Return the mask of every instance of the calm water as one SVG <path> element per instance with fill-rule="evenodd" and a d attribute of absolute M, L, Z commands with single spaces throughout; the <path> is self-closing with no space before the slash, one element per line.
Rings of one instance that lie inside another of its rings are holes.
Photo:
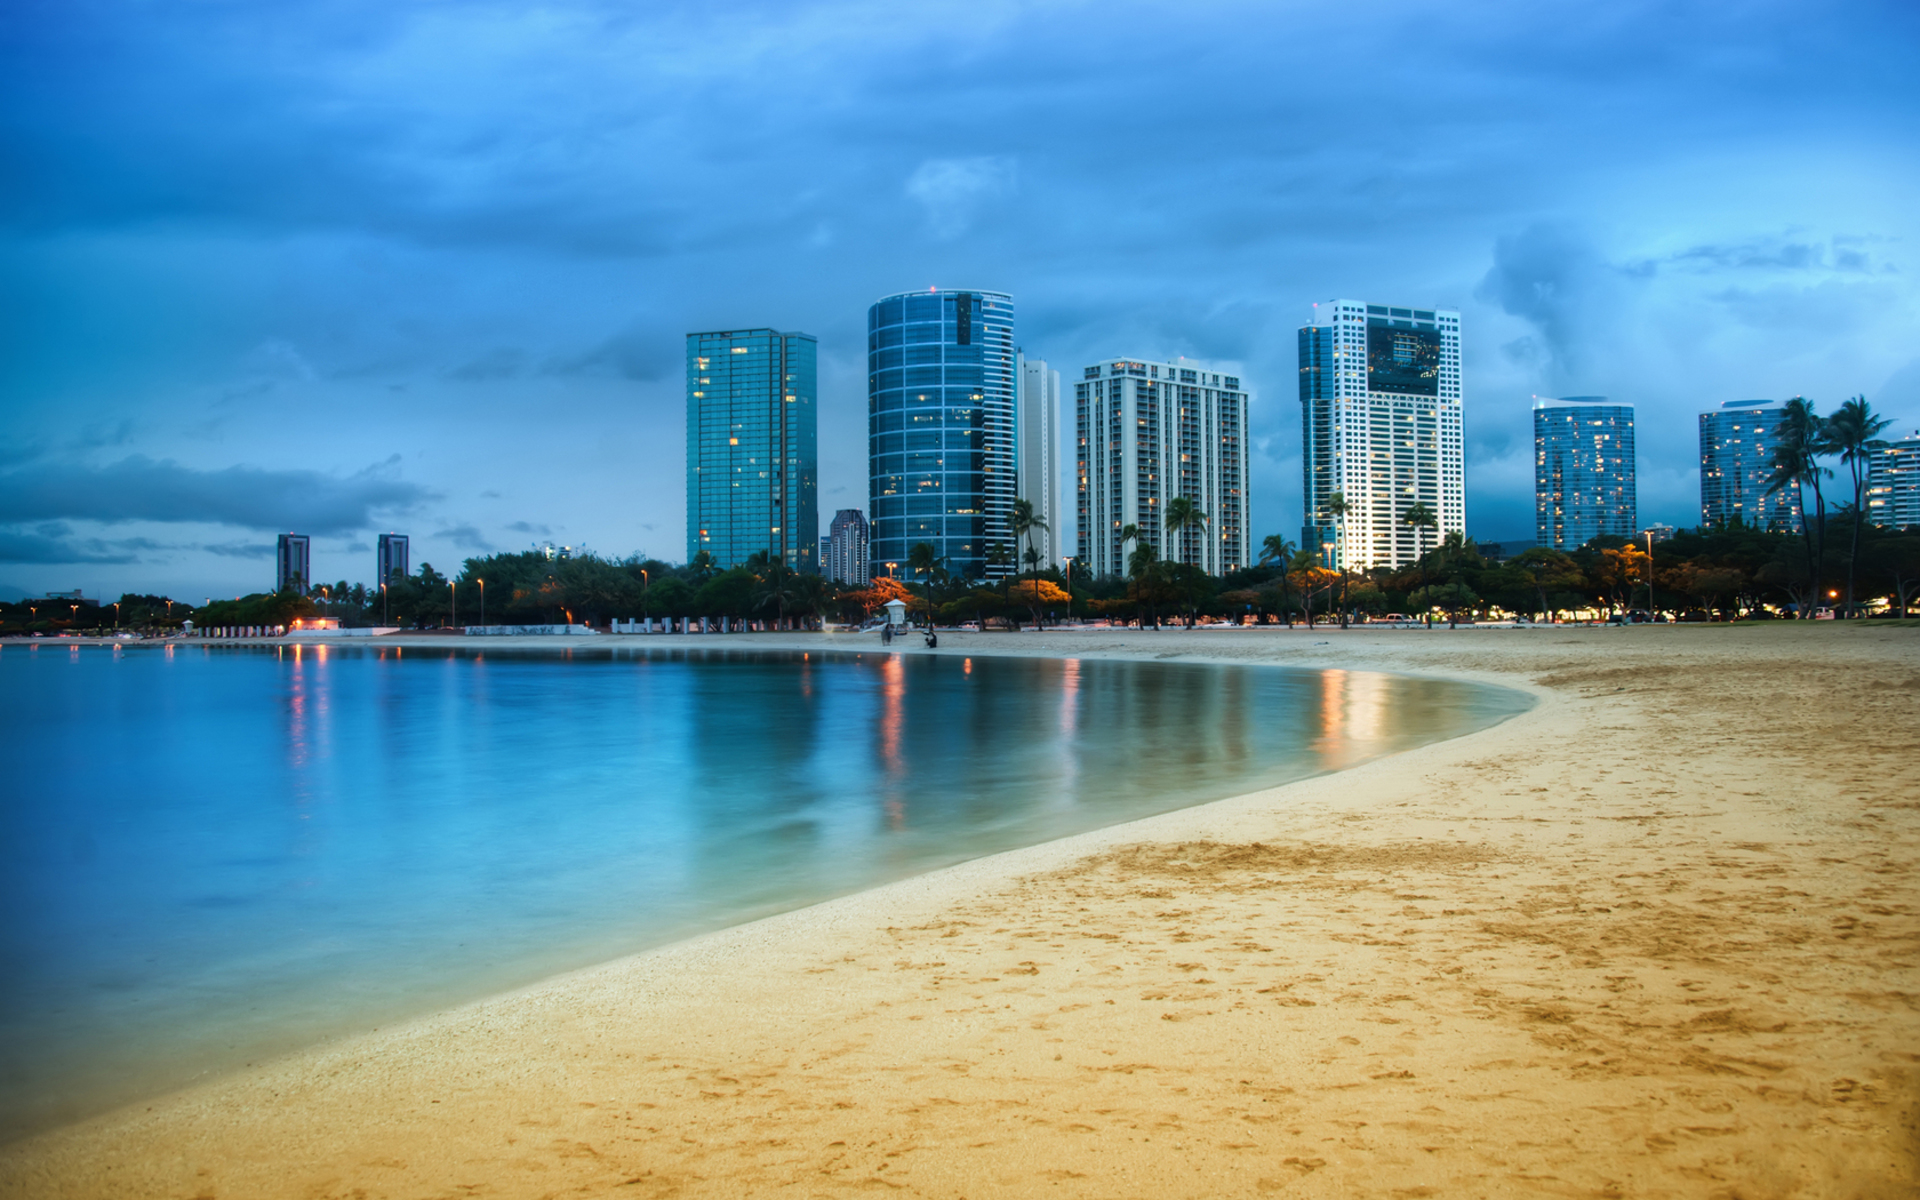
<path fill-rule="evenodd" d="M 1530 703 L 1515 691 L 1363 673 L 1153 663 L 610 648 L 551 654 L 340 648 L 7 647 L 0 660 L 0 1136 L 71 1118 L 274 1053 L 664 942 L 997 851 L 1307 776 L 1495 723 Z"/>

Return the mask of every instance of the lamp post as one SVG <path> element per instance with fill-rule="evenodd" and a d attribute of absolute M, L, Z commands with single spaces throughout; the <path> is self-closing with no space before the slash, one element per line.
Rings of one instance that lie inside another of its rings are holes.
<path fill-rule="evenodd" d="M 115 602 L 113 606 L 115 613 L 114 629 L 117 631 L 119 627 L 119 611 L 121 606 L 121 602 Z"/>
<path fill-rule="evenodd" d="M 1071 581 L 1074 559 L 1071 555 L 1064 559 L 1066 585 L 1069 598 L 1069 622 L 1075 621 L 1074 599 L 1071 588 Z"/>
<path fill-rule="evenodd" d="M 1651 530 L 1646 530 L 1645 534 L 1647 547 L 1647 557 L 1648 561 L 1646 570 L 1648 587 L 1648 603 L 1649 622 L 1652 622 L 1654 607 L 1653 552 L 1653 535 Z"/>
<path fill-rule="evenodd" d="M 383 615 L 382 622 L 383 626 L 390 624 L 390 619 L 388 613 L 388 584 L 383 581 L 380 585 L 383 607 Z"/>
<path fill-rule="evenodd" d="M 484 627 L 486 625 L 485 612 L 485 600 L 484 579 L 476 579 L 480 590 L 481 620 L 480 624 Z"/>
<path fill-rule="evenodd" d="M 457 599 L 456 584 L 455 580 L 449 580 L 450 598 L 450 612 L 448 628 L 454 628 L 457 623 Z"/>

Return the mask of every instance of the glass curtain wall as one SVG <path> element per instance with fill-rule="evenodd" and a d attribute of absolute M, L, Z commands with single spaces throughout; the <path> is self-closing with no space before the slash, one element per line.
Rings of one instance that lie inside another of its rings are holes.
<path fill-rule="evenodd" d="M 756 329 L 687 335 L 687 552 L 689 561 L 705 550 L 720 570 L 742 565 L 755 552 L 768 551 L 796 570 L 818 571 L 816 341 L 811 335 Z"/>
<path fill-rule="evenodd" d="M 1012 300 L 1003 292 L 933 291 L 892 295 L 871 306 L 869 315 L 870 473 L 871 560 L 873 573 L 909 579 L 908 560 L 914 544 L 929 542 L 954 575 L 968 579 L 998 577 L 1005 569 L 986 565 L 987 548 L 997 543 L 1011 547 L 1009 522 L 1015 487 L 1015 361 Z"/>

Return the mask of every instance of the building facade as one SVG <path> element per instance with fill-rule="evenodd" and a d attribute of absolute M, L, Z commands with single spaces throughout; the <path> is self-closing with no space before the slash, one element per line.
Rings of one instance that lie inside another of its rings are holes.
<path fill-rule="evenodd" d="M 1136 526 L 1139 543 L 1152 546 L 1161 558 L 1197 566 L 1216 576 L 1246 567 L 1249 555 L 1247 425 L 1251 398 L 1235 366 L 1180 358 L 1167 362 L 1115 358 L 1086 368 L 1076 386 L 1077 555 L 1082 567 L 1097 577 L 1123 575 L 1135 544 L 1122 538 L 1127 526 Z M 1177 496 L 1191 499 L 1207 516 L 1206 528 L 1169 534 L 1164 525 L 1167 503 Z"/>
<path fill-rule="evenodd" d="M 1873 443 L 1869 466 L 1865 504 L 1867 519 L 1877 526 L 1903 530 L 1920 528 L 1920 432 L 1903 439 Z"/>
<path fill-rule="evenodd" d="M 396 574 L 403 577 L 410 575 L 410 545 L 408 536 L 391 533 L 379 535 L 376 553 L 377 561 L 376 574 L 377 586 L 389 584 Z"/>
<path fill-rule="evenodd" d="M 1018 390 L 1016 432 L 1016 495 L 1032 503 L 1035 516 L 1046 525 L 1013 548 L 1023 568 L 1029 540 L 1038 554 L 1041 566 L 1057 565 L 1058 547 L 1065 546 L 1059 495 L 1059 443 L 1058 422 L 1060 375 L 1043 360 L 1030 359 L 1019 353 L 1017 360 Z"/>
<path fill-rule="evenodd" d="M 952 574 L 965 579 L 999 578 L 1006 570 L 986 564 L 988 546 L 1011 543 L 1009 520 L 1016 489 L 1016 362 L 1013 301 L 1006 293 L 932 289 L 881 298 L 869 310 L 870 492 L 870 558 L 875 570 L 890 563 L 897 578 L 909 578 L 907 565 L 913 545 L 929 542 Z"/>
<path fill-rule="evenodd" d="M 311 584 L 310 536 L 284 532 L 278 536 L 276 551 L 276 591 L 292 590 L 304 593 Z"/>
<path fill-rule="evenodd" d="M 1533 407 L 1536 466 L 1536 541 L 1539 546 L 1562 550 L 1577 549 L 1601 534 L 1633 538 L 1637 529 L 1637 504 L 1634 405 L 1609 402 L 1605 396 L 1536 398 Z"/>
<path fill-rule="evenodd" d="M 827 577 L 838 583 L 863 587 L 871 581 L 869 549 L 870 525 L 860 509 L 842 509 L 837 511 L 830 527 L 824 564 Z"/>
<path fill-rule="evenodd" d="M 806 334 L 752 329 L 687 335 L 687 560 L 705 550 L 721 570 L 739 566 L 758 551 L 778 556 L 788 567 L 807 572 L 818 571 L 816 339 Z"/>
<path fill-rule="evenodd" d="M 1800 499 L 1797 489 L 1789 488 L 1767 496 L 1767 483 L 1777 442 L 1775 427 L 1785 406 L 1785 401 L 1754 399 L 1728 401 L 1699 417 L 1701 524 L 1708 527 L 1738 519 L 1755 528 L 1797 532 L 1801 527 Z"/>
<path fill-rule="evenodd" d="M 1449 532 L 1465 533 L 1465 502 L 1460 318 L 1457 311 L 1394 307 L 1344 299 L 1315 306 L 1314 322 L 1299 331 L 1298 356 L 1302 413 L 1304 506 L 1303 548 L 1318 549 L 1329 567 L 1408 566 Z M 1403 518 L 1417 502 L 1435 514 L 1436 529 L 1415 530 Z M 1347 502 L 1344 518 L 1332 512 L 1335 494 Z"/>

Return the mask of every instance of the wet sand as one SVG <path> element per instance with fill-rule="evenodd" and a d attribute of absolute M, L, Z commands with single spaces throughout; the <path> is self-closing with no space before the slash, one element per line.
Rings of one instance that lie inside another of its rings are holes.
<path fill-rule="evenodd" d="M 1027 653 L 1253 660 L 1439 674 L 1533 689 L 1540 706 L 1494 729 L 1318 779 L 995 857 L 614 963 L 279 1061 L 0 1150 L 0 1195 L 45 1197 L 810 1196 L 1560 1196 L 1897 1197 L 1920 1192 L 1920 630 L 1824 624 L 1809 627 L 942 635 L 941 654 Z M 850 644 L 845 638 L 749 636 L 651 641 L 746 646 Z"/>

